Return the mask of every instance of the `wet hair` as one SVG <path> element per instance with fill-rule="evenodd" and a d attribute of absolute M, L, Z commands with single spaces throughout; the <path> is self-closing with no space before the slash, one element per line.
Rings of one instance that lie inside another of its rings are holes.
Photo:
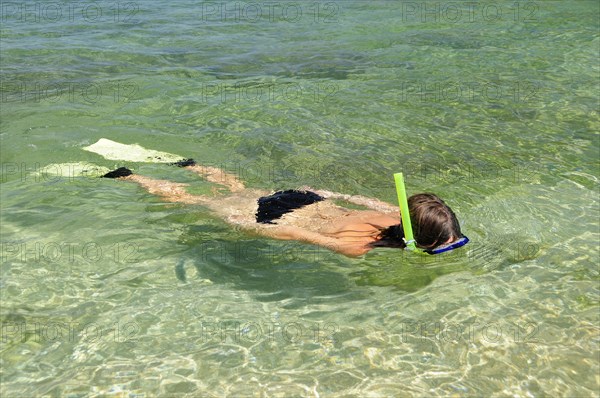
<path fill-rule="evenodd" d="M 408 200 L 409 209 L 414 238 L 417 245 L 422 248 L 433 248 L 445 243 L 452 237 L 457 239 L 463 236 L 461 232 L 459 223 L 453 211 L 447 206 L 443 200 L 434 194 L 428 193 L 412 195 Z M 404 248 L 406 245 L 403 239 L 404 235 L 402 225 L 398 224 L 382 229 L 377 241 L 370 244 L 374 247 L 385 247 Z"/>

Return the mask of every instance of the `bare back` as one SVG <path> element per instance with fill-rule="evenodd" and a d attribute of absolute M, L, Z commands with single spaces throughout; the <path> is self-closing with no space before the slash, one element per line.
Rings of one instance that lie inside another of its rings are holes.
<path fill-rule="evenodd" d="M 313 237 L 321 236 L 325 238 L 333 239 L 341 247 L 352 246 L 363 252 L 369 243 L 374 242 L 382 229 L 400 223 L 399 218 L 375 210 L 352 210 L 337 205 L 328 199 L 308 205 L 285 214 L 273 222 L 276 224 L 260 224 L 256 222 L 257 202 L 259 198 L 268 194 L 266 191 L 247 189 L 246 190 L 224 197 L 215 198 L 205 205 L 228 222 L 270 237 L 278 239 L 290 239 L 309 240 L 299 238 L 302 231 L 311 232 Z M 288 232 L 292 229 L 299 232 L 291 238 Z M 309 242 L 320 244 L 313 239 Z"/>

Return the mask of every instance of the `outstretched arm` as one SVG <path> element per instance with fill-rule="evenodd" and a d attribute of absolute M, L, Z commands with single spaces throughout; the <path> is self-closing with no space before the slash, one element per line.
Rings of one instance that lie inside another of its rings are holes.
<path fill-rule="evenodd" d="M 371 198 L 359 195 L 352 195 L 344 194 L 323 190 L 311 190 L 314 192 L 326 198 L 337 199 L 343 200 L 354 204 L 361 205 L 374 210 L 384 213 L 391 213 L 398 214 L 400 208 L 374 198 Z"/>
<path fill-rule="evenodd" d="M 364 254 L 372 249 L 366 245 L 348 242 L 344 242 L 339 239 L 322 235 L 318 233 L 291 226 L 263 226 L 255 228 L 255 231 L 260 234 L 266 236 L 276 239 L 285 240 L 295 240 L 322 246 L 328 249 L 350 257 L 356 257 Z"/>

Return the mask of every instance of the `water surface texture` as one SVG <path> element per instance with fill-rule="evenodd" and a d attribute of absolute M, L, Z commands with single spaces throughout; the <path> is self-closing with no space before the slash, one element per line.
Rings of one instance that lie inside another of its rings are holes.
<path fill-rule="evenodd" d="M 214 2 L 162 1 L 2 2 L 1 22 L 1 285 L 1 391 L 3 397 L 542 397 L 591 397 L 599 395 L 599 117 L 599 7 L 596 1 L 403 2 L 399 1 Z M 265 239 L 229 227 L 203 208 L 163 203 L 134 184 L 96 178 L 95 168 L 127 166 L 144 175 L 191 183 L 190 192 L 210 194 L 212 186 L 181 169 L 158 164 L 110 161 L 81 149 L 101 138 L 171 152 L 237 173 L 250 187 L 275 190 L 309 186 L 396 202 L 392 173 L 404 171 L 408 193 L 436 192 L 454 208 L 471 243 L 456 252 L 432 257 L 382 248 L 354 260 L 310 245 Z M 47 165 L 89 162 L 90 173 L 76 178 L 70 166 Z"/>

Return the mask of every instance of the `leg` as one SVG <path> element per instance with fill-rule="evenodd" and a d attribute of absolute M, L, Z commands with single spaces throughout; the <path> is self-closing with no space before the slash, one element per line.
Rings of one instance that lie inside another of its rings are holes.
<path fill-rule="evenodd" d="M 198 195 L 192 195 L 186 192 L 184 187 L 188 184 L 177 183 L 165 180 L 158 180 L 138 175 L 133 175 L 129 169 L 124 168 L 120 168 L 103 176 L 106 178 L 116 178 L 124 180 L 134 181 L 144 188 L 150 193 L 160 196 L 164 201 L 191 204 L 205 204 L 209 202 L 209 198 Z"/>
<path fill-rule="evenodd" d="M 204 178 L 208 181 L 214 183 L 224 186 L 229 189 L 230 192 L 242 192 L 245 188 L 244 184 L 233 174 L 228 173 L 216 167 L 199 165 L 192 159 L 187 159 L 173 164 L 196 173 Z"/>
<path fill-rule="evenodd" d="M 242 192 L 245 188 L 244 184 L 234 175 L 226 172 L 216 167 L 197 165 L 192 166 L 186 166 L 185 168 L 194 172 L 205 178 L 207 181 L 222 185 L 228 188 L 232 192 Z"/>
<path fill-rule="evenodd" d="M 144 188 L 150 193 L 158 196 L 165 201 L 172 202 L 190 204 L 206 204 L 209 200 L 209 198 L 201 195 L 192 195 L 186 192 L 185 187 L 189 184 L 177 183 L 166 180 L 158 180 L 139 175 L 131 175 L 120 179 L 134 181 Z"/>

